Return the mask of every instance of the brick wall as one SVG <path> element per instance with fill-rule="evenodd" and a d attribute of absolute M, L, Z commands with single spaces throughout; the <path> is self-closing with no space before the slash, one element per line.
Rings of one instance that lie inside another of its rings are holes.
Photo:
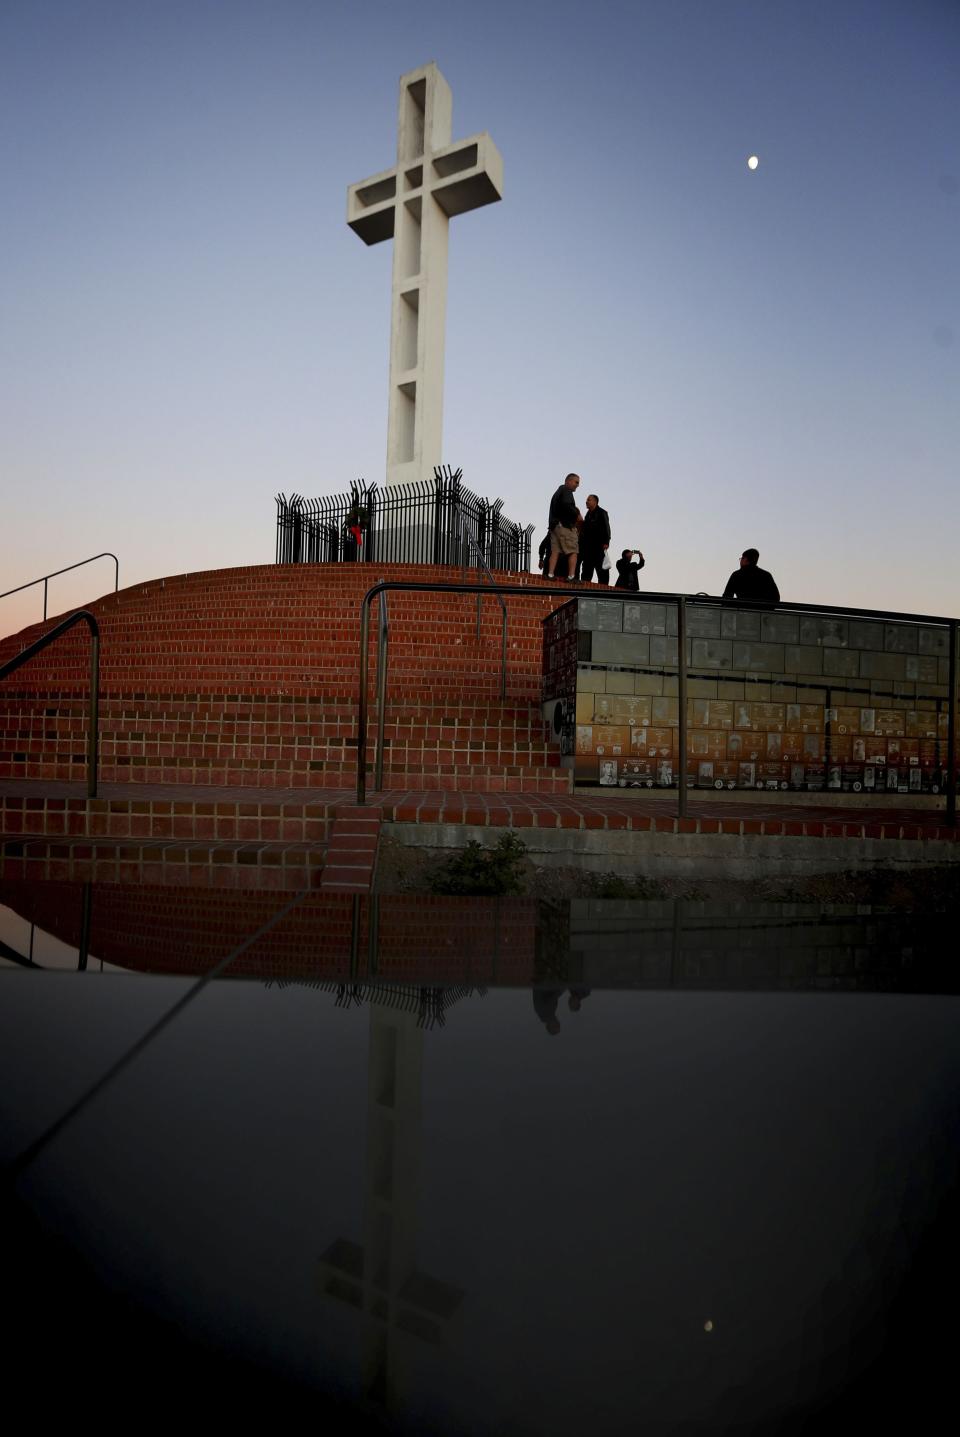
<path fill-rule="evenodd" d="M 455 582 L 461 571 L 423 566 L 298 565 L 260 567 L 175 576 L 110 594 L 89 606 L 102 625 L 100 770 L 104 781 L 300 787 L 346 785 L 354 773 L 359 663 L 359 606 L 363 594 L 378 578 Z M 544 744 L 540 715 L 541 621 L 557 602 L 542 596 L 532 575 L 496 575 L 498 581 L 525 592 L 509 604 L 507 703 L 500 702 L 500 609 L 492 597 L 482 600 L 480 639 L 476 634 L 476 600 L 466 595 L 390 594 L 390 666 L 384 760 L 386 786 L 502 790 L 513 780 L 532 789 L 569 792 L 569 776 L 558 768 L 558 751 Z M 81 779 L 85 771 L 89 646 L 86 630 L 79 627 L 0 686 L 0 776 L 54 780 Z M 57 621 L 53 618 L 0 641 L 0 664 L 13 656 Z M 377 625 L 372 623 L 370 645 L 371 697 Z"/>

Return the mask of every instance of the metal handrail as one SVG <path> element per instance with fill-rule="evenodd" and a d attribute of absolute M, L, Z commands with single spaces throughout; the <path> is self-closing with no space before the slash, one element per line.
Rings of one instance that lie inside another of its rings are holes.
<path fill-rule="evenodd" d="M 502 611 L 501 628 L 501 701 L 506 699 L 506 675 L 508 618 L 507 609 L 502 596 L 494 589 L 493 591 Z M 476 558 L 478 565 L 483 571 L 490 585 L 495 586 L 495 580 L 478 543 L 467 527 L 465 520 L 461 520 L 461 527 L 463 536 Z M 482 595 L 477 595 L 477 625 L 476 634 L 478 643 L 481 636 L 481 609 Z M 462 574 L 466 572 L 466 555 L 463 554 Z"/>
<path fill-rule="evenodd" d="M 946 824 L 956 825 L 957 748 L 956 739 L 957 680 L 957 639 L 960 622 L 955 618 L 782 601 L 774 605 L 745 601 L 724 600 L 719 596 L 682 595 L 645 591 L 572 591 L 569 582 L 562 587 L 532 582 L 528 585 L 495 586 L 495 592 L 503 598 L 532 596 L 594 599 L 605 602 L 648 602 L 670 604 L 677 608 L 678 640 L 678 743 L 681 738 L 678 772 L 678 814 L 685 817 L 687 802 L 686 708 L 688 667 L 686 652 L 686 604 L 694 601 L 697 605 L 742 603 L 745 608 L 782 612 L 841 614 L 847 617 L 884 619 L 946 627 L 950 635 L 948 704 Z M 358 705 L 357 779 L 357 806 L 366 804 L 366 754 L 369 612 L 373 599 L 390 591 L 427 592 L 482 595 L 491 592 L 489 587 L 479 584 L 400 581 L 379 581 L 362 597 L 360 613 L 360 671 Z M 385 683 L 377 698 L 382 710 Z"/>
<path fill-rule="evenodd" d="M 379 605 L 379 619 L 377 661 L 378 737 L 375 770 L 375 782 L 378 792 L 383 787 L 383 763 L 385 716 L 385 700 L 387 676 L 389 625 L 387 594 L 383 592 L 380 596 Z"/>
<path fill-rule="evenodd" d="M 119 562 L 117 556 L 108 550 L 103 552 L 56 571 L 0 594 L 0 599 L 24 590 L 42 582 L 44 586 L 44 602 L 43 621 L 47 619 L 48 582 L 49 578 L 58 576 L 103 557 L 113 558 L 115 565 L 115 593 L 119 587 Z"/>
<path fill-rule="evenodd" d="M 100 632 L 97 618 L 88 610 L 80 610 L 75 612 L 6 663 L 0 666 L 0 681 L 13 673 L 81 621 L 86 622 L 91 633 L 90 710 L 87 757 L 88 761 L 88 796 L 94 799 L 97 795 L 99 704 L 99 670 Z"/>

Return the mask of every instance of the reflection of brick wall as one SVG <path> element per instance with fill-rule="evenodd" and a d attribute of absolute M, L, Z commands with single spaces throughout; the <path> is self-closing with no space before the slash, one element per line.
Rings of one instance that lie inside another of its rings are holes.
<path fill-rule="evenodd" d="M 354 778 L 361 597 L 378 578 L 460 582 L 458 567 L 337 565 L 268 566 L 177 576 L 124 590 L 90 605 L 102 628 L 101 778 L 105 781 L 266 786 L 343 786 Z M 497 580 L 526 593 L 508 603 L 508 703 L 500 703 L 500 609 L 492 597 L 481 601 L 481 636 L 476 636 L 476 599 L 470 595 L 390 594 L 390 672 L 385 775 L 390 786 L 441 787 L 454 776 L 463 789 L 506 789 L 508 777 L 551 791 L 567 791 L 569 778 L 557 771 L 558 753 L 544 746 L 540 720 L 541 621 L 557 602 L 541 595 L 530 575 L 496 575 Z M 50 780 L 84 778 L 90 640 L 81 625 L 5 682 L 0 692 L 0 775 Z M 0 641 L 0 663 L 11 657 L 52 625 L 52 620 Z M 377 624 L 374 608 L 370 645 L 372 692 Z"/>
<path fill-rule="evenodd" d="M 952 940 L 952 921 L 947 915 L 900 913 L 861 915 L 854 906 L 805 904 L 753 903 L 747 913 L 720 902 L 649 902 L 642 905 L 584 900 L 571 904 L 570 942 L 583 959 L 583 980 L 587 985 L 701 989 L 848 990 L 956 991 L 960 982 L 943 968 L 942 955 Z"/>
<path fill-rule="evenodd" d="M 533 972 L 537 907 L 535 899 L 488 900 L 401 895 L 371 899 L 336 893 L 313 893 L 305 898 L 237 960 L 229 976 L 349 979 L 354 946 L 360 975 L 376 974 L 385 980 L 472 984 L 529 982 Z M 288 898 L 274 893 L 105 884 L 94 884 L 91 893 L 89 953 L 116 966 L 147 972 L 197 974 L 209 971 L 281 910 Z M 75 948 L 80 940 L 82 885 L 75 883 L 0 881 L 0 902 Z M 370 933 L 371 904 L 377 904 L 374 934 Z M 375 966 L 369 966 L 372 941 Z"/>
<path fill-rule="evenodd" d="M 948 630 L 924 625 L 688 605 L 688 773 L 702 787 L 760 787 L 914 792 L 939 791 L 947 761 Z M 668 605 L 578 598 L 579 656 L 576 705 L 576 778 L 587 782 L 605 778 L 640 787 L 672 785 L 677 780 L 678 740 L 676 609 Z"/>

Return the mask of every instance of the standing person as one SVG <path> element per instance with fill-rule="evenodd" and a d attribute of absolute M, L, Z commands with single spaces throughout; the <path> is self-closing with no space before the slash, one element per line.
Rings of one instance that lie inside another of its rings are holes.
<path fill-rule="evenodd" d="M 581 478 L 575 473 L 569 473 L 555 492 L 551 500 L 548 525 L 551 537 L 551 546 L 546 579 L 554 580 L 558 557 L 562 554 L 566 557 L 571 575 L 575 575 L 579 549 L 578 520 L 581 516 L 574 497 Z"/>
<path fill-rule="evenodd" d="M 548 577 L 547 571 L 552 541 L 549 530 L 539 545 L 538 556 L 538 567 L 544 578 Z M 557 578 L 560 579 L 569 577 L 569 566 L 567 556 L 561 555 L 557 562 Z"/>
<path fill-rule="evenodd" d="M 603 557 L 609 546 L 611 534 L 608 512 L 599 506 L 598 495 L 592 494 L 587 496 L 586 509 L 580 534 L 580 579 L 584 582 L 591 582 L 595 570 L 598 584 L 609 585 L 609 569 L 603 568 Z"/>
<path fill-rule="evenodd" d="M 616 564 L 618 576 L 614 587 L 634 591 L 639 591 L 638 571 L 645 565 L 645 559 L 641 552 L 625 549 Z"/>
<path fill-rule="evenodd" d="M 779 590 L 771 574 L 758 566 L 759 551 L 754 548 L 750 548 L 744 551 L 740 559 L 740 568 L 732 573 L 723 592 L 723 599 L 736 598 L 758 602 L 777 603 L 780 599 Z"/>

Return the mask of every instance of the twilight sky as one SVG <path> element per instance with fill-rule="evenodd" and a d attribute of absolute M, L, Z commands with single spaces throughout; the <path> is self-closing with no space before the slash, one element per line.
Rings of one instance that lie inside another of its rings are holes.
<path fill-rule="evenodd" d="M 756 545 L 786 598 L 958 614 L 956 468 L 960 434 L 960 5 L 956 0 L 540 0 L 423 0 L 414 7 L 369 0 L 1 0 L 0 9 L 0 472 L 3 522 L 0 591 L 105 548 L 119 553 L 122 585 L 187 570 L 273 562 L 275 491 L 325 493 L 384 475 L 391 246 L 368 248 L 345 227 L 346 186 L 395 163 L 397 84 L 400 74 L 435 58 L 454 91 L 454 140 L 486 128 L 505 157 L 505 200 L 452 222 L 448 299 L 444 459 L 541 536 L 550 492 L 572 467 L 612 513 L 615 547 L 642 546 L 649 589 L 719 592 L 744 546 Z M 94 597 L 112 584 L 107 563 L 51 587 L 51 614 Z M 0 634 L 40 617 L 38 591 L 0 603 Z"/>

